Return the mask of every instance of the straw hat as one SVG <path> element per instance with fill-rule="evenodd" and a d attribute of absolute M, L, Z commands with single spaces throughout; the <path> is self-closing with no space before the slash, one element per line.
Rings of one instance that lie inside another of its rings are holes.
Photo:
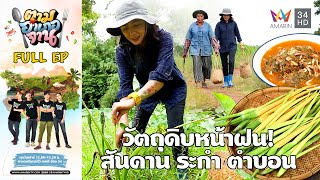
<path fill-rule="evenodd" d="M 193 18 L 196 18 L 197 14 L 203 14 L 204 15 L 204 19 L 208 19 L 208 15 L 205 11 L 201 10 L 197 10 L 192 13 Z"/>
<path fill-rule="evenodd" d="M 107 30 L 107 32 L 114 36 L 118 36 L 122 34 L 121 33 L 120 27 L 134 19 L 141 19 L 145 21 L 150 24 L 156 24 L 159 20 L 153 16 L 149 15 L 148 11 L 147 10 L 144 6 L 141 1 L 135 0 L 128 0 L 123 3 L 116 11 L 115 15 L 115 19 L 112 23 L 108 25 Z"/>

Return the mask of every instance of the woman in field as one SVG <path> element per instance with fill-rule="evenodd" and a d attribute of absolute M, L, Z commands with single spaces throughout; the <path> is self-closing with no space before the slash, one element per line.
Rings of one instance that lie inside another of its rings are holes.
<path fill-rule="evenodd" d="M 240 48 L 244 50 L 244 48 L 240 34 L 237 24 L 233 19 L 232 14 L 230 9 L 226 8 L 219 14 L 221 16 L 220 20 L 217 24 L 215 28 L 215 35 L 218 40 L 219 40 L 220 46 L 220 56 L 222 64 L 223 70 L 224 79 L 224 83 L 223 87 L 233 87 L 234 85 L 232 81 L 233 81 L 233 75 L 235 59 L 235 56 L 237 48 L 237 40 L 240 44 Z"/>
<path fill-rule="evenodd" d="M 217 52 L 219 46 L 216 39 L 214 37 L 214 33 L 212 29 L 210 24 L 203 20 L 208 19 L 208 14 L 202 10 L 198 10 L 193 12 L 192 16 L 197 20 L 191 24 L 187 32 L 184 48 L 183 57 L 185 60 L 189 47 L 190 49 L 190 53 L 192 57 L 193 61 L 193 67 L 194 79 L 197 86 L 201 83 L 201 85 L 203 88 L 207 87 L 206 83 L 206 79 L 210 79 L 212 70 L 212 59 L 211 57 L 213 53 L 212 46 Z"/>
<path fill-rule="evenodd" d="M 151 115 L 156 107 L 160 102 L 164 104 L 166 109 L 168 128 L 173 128 L 176 126 L 183 124 L 183 118 L 186 96 L 186 83 L 181 73 L 174 62 L 173 49 L 173 40 L 171 34 L 164 30 L 159 28 L 155 23 L 159 21 L 152 16 L 148 15 L 147 9 L 143 5 L 137 1 L 131 0 L 123 3 L 116 12 L 116 19 L 112 25 L 106 29 L 112 36 L 120 36 L 120 40 L 119 45 L 116 49 L 116 62 L 118 66 L 118 72 L 120 79 L 120 89 L 118 93 L 118 98 L 119 102 L 114 103 L 112 109 L 112 115 L 114 124 L 121 123 L 128 125 L 128 111 L 132 108 L 136 106 L 136 110 L 134 119 L 132 124 L 140 133 L 144 133 Z M 174 159 L 182 155 L 187 155 L 187 148 L 180 146 L 173 148 L 173 153 Z M 136 92 L 133 91 L 133 78 L 135 75 L 140 84 L 140 89 Z M 120 127 L 117 132 L 116 140 L 118 144 L 122 141 L 121 139 L 124 132 Z M 187 175 L 186 170 L 178 169 L 179 179 Z M 184 133 L 183 128 L 179 128 L 179 133 Z"/>

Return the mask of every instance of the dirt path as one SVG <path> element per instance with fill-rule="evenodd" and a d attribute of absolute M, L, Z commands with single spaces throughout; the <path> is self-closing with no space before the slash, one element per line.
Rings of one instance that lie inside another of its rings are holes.
<path fill-rule="evenodd" d="M 214 91 L 216 92 L 225 94 L 231 97 L 235 102 L 239 102 L 246 94 L 244 94 L 240 91 L 238 89 L 235 83 L 235 87 L 229 88 L 223 88 L 223 83 L 219 84 L 214 84 L 211 82 L 209 82 L 207 83 L 208 87 L 206 88 L 201 88 L 205 91 L 210 91 L 210 92 Z M 234 76 L 240 77 L 240 71 L 239 69 L 235 69 L 234 72 Z"/>
<path fill-rule="evenodd" d="M 218 84 L 214 84 L 210 81 L 206 81 L 207 85 L 207 88 L 202 88 L 198 87 L 197 89 L 196 85 L 193 80 L 189 77 L 187 80 L 188 92 L 187 105 L 188 105 L 193 108 L 208 109 L 217 107 L 219 104 L 218 102 L 212 94 L 212 92 L 216 92 L 225 94 L 231 97 L 236 103 L 240 101 L 240 100 L 247 95 L 240 91 L 240 89 L 238 88 L 236 83 L 234 82 L 235 86 L 231 88 L 223 88 L 223 83 Z M 234 72 L 234 76 L 239 77 L 240 73 L 239 69 L 235 69 Z M 201 103 L 197 101 L 206 101 Z M 192 92 L 195 91 L 197 92 Z"/>

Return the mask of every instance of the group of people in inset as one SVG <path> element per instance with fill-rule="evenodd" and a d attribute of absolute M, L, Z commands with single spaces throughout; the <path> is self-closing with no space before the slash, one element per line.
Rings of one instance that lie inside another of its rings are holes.
<path fill-rule="evenodd" d="M 19 128 L 21 120 L 21 114 L 25 117 L 26 121 L 26 147 L 33 146 L 35 150 L 42 148 L 42 142 L 43 136 L 45 129 L 47 132 L 47 140 L 46 149 L 50 151 L 50 145 L 52 128 L 54 125 L 57 144 L 56 147 L 60 147 L 59 130 L 59 126 L 60 126 L 64 139 L 66 148 L 71 148 L 68 142 L 65 125 L 65 117 L 67 108 L 65 103 L 63 102 L 61 93 L 57 93 L 55 102 L 50 100 L 50 91 L 44 91 L 44 99 L 39 102 L 34 98 L 34 91 L 30 90 L 25 93 L 26 100 L 22 100 L 23 92 L 17 88 L 16 94 L 14 99 L 9 98 L 8 103 L 12 105 L 10 113 L 8 119 L 8 126 L 9 130 L 13 136 L 13 140 L 12 141 L 13 145 L 17 145 L 19 138 Z M 36 134 L 38 123 L 39 125 L 38 145 L 36 145 Z"/>
<path fill-rule="evenodd" d="M 209 23 L 208 23 L 203 20 L 208 19 L 208 15 L 205 11 L 201 10 L 197 10 L 193 12 L 192 17 L 196 18 L 196 22 L 193 22 L 188 29 L 184 46 L 183 58 L 186 58 L 187 53 L 189 49 L 193 60 L 193 70 L 195 83 L 199 86 L 199 82 L 203 88 L 207 87 L 206 80 L 211 78 L 212 65 L 212 61 L 211 57 L 214 49 L 216 55 L 220 54 L 221 61 L 223 70 L 224 80 L 223 87 L 233 87 L 233 76 L 235 57 L 236 52 L 237 48 L 237 40 L 240 44 L 240 48 L 244 50 L 244 48 L 240 34 L 237 24 L 233 19 L 231 11 L 229 8 L 224 8 L 222 13 L 218 14 L 221 16 L 220 21 L 216 25 L 214 33 Z"/>

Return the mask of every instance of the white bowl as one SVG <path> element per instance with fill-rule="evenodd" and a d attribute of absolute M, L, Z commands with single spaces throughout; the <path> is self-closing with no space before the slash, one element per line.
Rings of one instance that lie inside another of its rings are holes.
<path fill-rule="evenodd" d="M 256 75 L 264 82 L 270 86 L 278 86 L 268 80 L 263 74 L 261 70 L 261 62 L 264 55 L 269 49 L 280 43 L 293 40 L 300 40 L 309 41 L 320 44 L 320 36 L 318 35 L 303 33 L 299 33 L 295 34 L 289 34 L 277 37 L 268 41 L 258 48 L 258 49 L 254 55 L 252 62 L 253 69 Z"/>

